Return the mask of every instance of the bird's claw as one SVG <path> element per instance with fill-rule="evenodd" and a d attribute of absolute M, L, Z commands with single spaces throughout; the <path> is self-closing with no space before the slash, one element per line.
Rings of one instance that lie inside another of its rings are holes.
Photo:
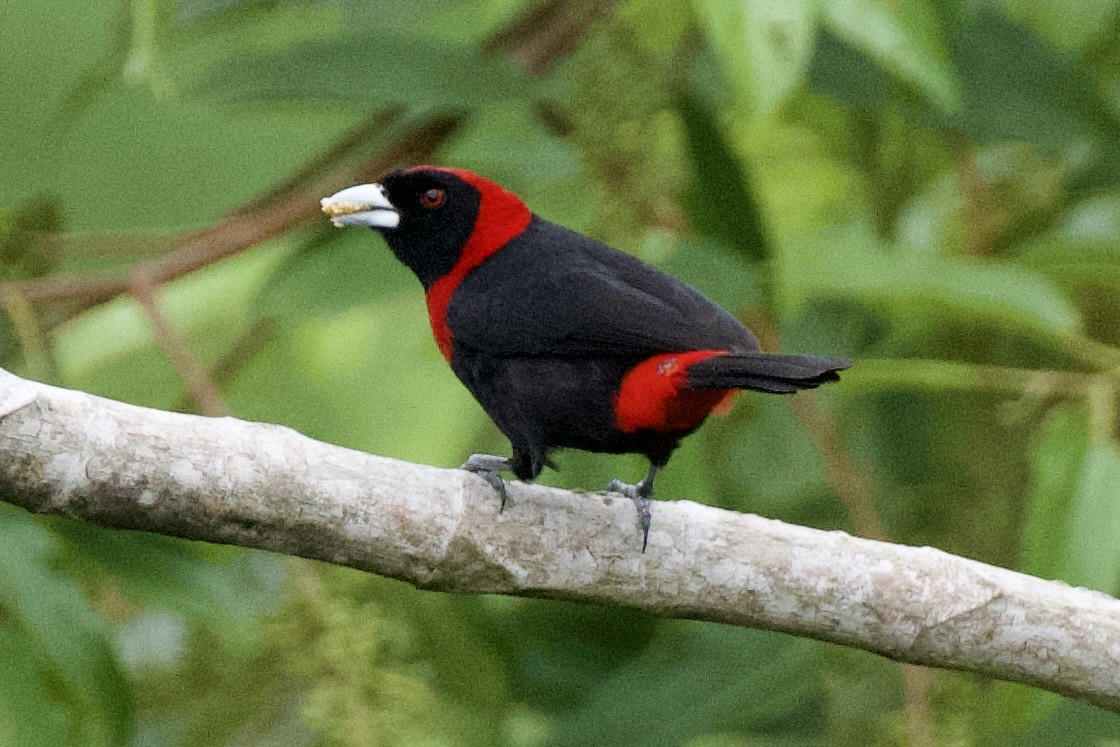
<path fill-rule="evenodd" d="M 637 484 L 625 483 L 615 478 L 607 486 L 608 491 L 615 492 L 632 499 L 635 503 L 641 528 L 643 533 L 643 541 L 642 552 L 644 553 L 648 544 L 648 540 L 651 523 L 651 502 L 648 493 L 645 489 L 644 481 Z"/>
<path fill-rule="evenodd" d="M 499 471 L 509 469 L 509 461 L 502 457 L 483 454 L 473 454 L 459 467 L 483 478 L 493 487 L 500 497 L 500 506 L 499 513 L 503 512 L 508 499 L 508 495 L 505 481 L 499 476 Z"/>
<path fill-rule="evenodd" d="M 608 485 L 606 489 L 610 492 L 615 492 L 630 498 L 636 500 L 638 496 L 638 485 L 623 482 L 618 479 L 613 479 Z"/>

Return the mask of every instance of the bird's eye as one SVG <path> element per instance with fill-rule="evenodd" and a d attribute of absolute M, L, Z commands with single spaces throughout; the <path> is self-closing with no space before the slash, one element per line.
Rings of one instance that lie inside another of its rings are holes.
<path fill-rule="evenodd" d="M 422 206 L 429 209 L 433 209 L 441 207 L 446 202 L 446 195 L 444 190 L 436 188 L 432 188 L 421 194 L 420 201 Z"/>

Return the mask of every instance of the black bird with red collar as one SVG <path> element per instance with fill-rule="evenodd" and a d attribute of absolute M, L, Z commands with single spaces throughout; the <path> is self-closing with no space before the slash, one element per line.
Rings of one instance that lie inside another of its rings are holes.
<path fill-rule="evenodd" d="M 434 338 L 453 370 L 512 444 L 512 458 L 473 454 L 462 467 L 487 479 L 506 502 L 506 489 L 499 472 L 509 471 L 522 480 L 533 480 L 550 462 L 551 451 L 567 447 L 596 452 L 644 454 L 651 464 L 647 477 L 633 485 L 614 480 L 608 487 L 636 500 L 643 534 L 643 552 L 648 541 L 653 480 L 683 438 L 697 429 L 714 409 L 740 389 L 787 394 L 837 380 L 849 360 L 809 355 L 781 355 L 761 352 L 755 336 L 733 316 L 687 284 L 631 256 L 534 215 L 517 195 L 468 170 L 420 165 L 391 173 L 379 183 L 350 187 L 322 200 L 323 211 L 338 225 L 364 225 L 381 232 L 394 255 L 416 274 L 424 289 Z"/>

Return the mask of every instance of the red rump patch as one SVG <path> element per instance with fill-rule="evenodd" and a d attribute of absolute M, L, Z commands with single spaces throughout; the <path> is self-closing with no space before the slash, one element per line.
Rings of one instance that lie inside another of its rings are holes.
<path fill-rule="evenodd" d="M 427 166 L 419 166 L 414 169 L 433 169 L 453 174 L 477 189 L 481 197 L 473 231 L 462 249 L 459 259 L 450 271 L 434 283 L 427 291 L 427 302 L 433 334 L 443 356 L 450 362 L 454 351 L 453 335 L 446 318 L 448 307 L 455 292 L 467 274 L 527 228 L 532 218 L 532 213 L 517 195 L 472 172 L 462 169 Z"/>
<path fill-rule="evenodd" d="M 624 434 L 644 430 L 667 433 L 690 431 L 699 426 L 712 411 L 727 406 L 730 398 L 736 394 L 736 390 L 716 389 L 694 390 L 687 389 L 689 367 L 706 359 L 725 354 L 723 350 L 700 350 L 678 353 L 659 354 L 640 362 L 625 375 L 615 401 L 615 424 Z"/>

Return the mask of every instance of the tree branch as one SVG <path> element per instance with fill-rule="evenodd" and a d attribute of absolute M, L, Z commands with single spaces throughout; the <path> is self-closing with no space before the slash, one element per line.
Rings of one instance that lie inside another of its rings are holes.
<path fill-rule="evenodd" d="M 536 486 L 514 484 L 506 511 L 498 515 L 496 496 L 483 480 L 467 473 L 405 463 L 314 441 L 284 427 L 150 410 L 27 381 L 0 370 L 0 496 L 33 512 L 61 514 L 106 526 L 253 547 L 341 564 L 407 581 L 421 588 L 468 593 L 493 593 L 614 603 L 665 615 L 775 630 L 865 649 L 901 661 L 970 671 L 1037 686 L 1120 712 L 1120 601 L 1099 593 L 1046 581 L 927 548 L 914 548 L 796 526 L 683 501 L 656 502 L 648 552 L 642 555 L 636 516 L 630 501 L 614 495 L 582 494 Z"/>

